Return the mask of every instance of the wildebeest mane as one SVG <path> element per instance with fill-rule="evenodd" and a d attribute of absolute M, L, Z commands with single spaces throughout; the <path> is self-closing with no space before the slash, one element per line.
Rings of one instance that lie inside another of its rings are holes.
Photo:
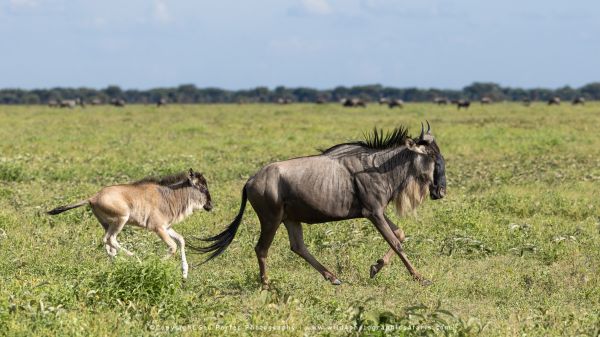
<path fill-rule="evenodd" d="M 182 172 L 170 175 L 166 175 L 161 177 L 150 176 L 134 182 L 133 185 L 150 184 L 156 184 L 162 186 L 169 186 L 177 184 L 183 181 L 188 179 L 189 174 L 186 170 Z"/>
<path fill-rule="evenodd" d="M 401 125 L 400 126 L 384 133 L 383 129 L 377 129 L 376 127 L 370 132 L 364 134 L 364 140 L 344 143 L 335 145 L 325 150 L 319 150 L 323 154 L 327 154 L 334 150 L 346 145 L 360 146 L 364 148 L 381 150 L 405 145 L 406 140 L 411 137 L 408 133 L 408 129 Z"/>

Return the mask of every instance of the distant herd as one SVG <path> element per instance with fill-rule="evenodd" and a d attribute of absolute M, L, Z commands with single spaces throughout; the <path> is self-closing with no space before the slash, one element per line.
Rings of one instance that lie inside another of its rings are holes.
<path fill-rule="evenodd" d="M 114 98 L 106 101 L 96 98 L 86 102 L 80 98 L 72 99 L 52 100 L 48 101 L 48 106 L 58 108 L 67 108 L 84 107 L 89 104 L 93 106 L 107 104 L 117 107 L 123 107 L 127 104 L 123 98 Z M 452 99 L 437 97 L 432 100 L 432 103 L 440 106 L 453 104 L 459 109 L 467 109 L 471 106 L 471 101 L 467 99 Z M 344 107 L 359 107 L 366 108 L 368 103 L 370 103 L 369 99 L 355 98 L 343 98 L 338 102 Z M 386 105 L 390 108 L 404 108 L 405 102 L 401 99 L 393 99 L 382 97 L 377 101 L 379 105 Z M 293 99 L 280 97 L 273 103 L 284 105 L 295 103 Z M 571 105 L 585 105 L 586 101 L 584 97 L 576 97 L 571 100 Z M 561 99 L 555 96 L 550 98 L 546 101 L 547 105 L 561 105 Z M 485 96 L 479 99 L 480 105 L 489 105 L 495 102 L 492 98 Z M 153 103 L 158 107 L 168 106 L 169 101 L 164 98 L 159 98 Z M 323 104 L 331 102 L 322 97 L 320 97 L 313 101 L 316 104 Z M 525 98 L 520 101 L 524 106 L 529 106 L 532 102 L 529 98 Z M 238 104 L 244 104 L 241 100 Z"/>

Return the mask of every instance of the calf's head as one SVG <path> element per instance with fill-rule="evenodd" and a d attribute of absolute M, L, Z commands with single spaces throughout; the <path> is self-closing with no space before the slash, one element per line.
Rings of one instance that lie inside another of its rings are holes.
<path fill-rule="evenodd" d="M 210 193 L 208 189 L 207 181 L 206 180 L 202 173 L 195 172 L 190 168 L 188 176 L 188 180 L 190 185 L 195 188 L 198 189 L 201 195 L 201 199 L 200 202 L 204 205 L 202 206 L 206 211 L 210 211 L 213 208 Z"/>

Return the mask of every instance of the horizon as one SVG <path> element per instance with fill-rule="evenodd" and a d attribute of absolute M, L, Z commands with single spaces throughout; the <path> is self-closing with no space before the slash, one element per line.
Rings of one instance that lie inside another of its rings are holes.
<path fill-rule="evenodd" d="M 63 0 L 9 0 L 0 4 L 0 36 L 12 44 L 4 50 L 0 73 L 0 87 L 27 90 L 49 88 L 104 88 L 112 84 L 131 91 L 176 87 L 183 84 L 192 84 L 199 88 L 217 88 L 233 91 L 261 87 L 311 88 L 322 90 L 378 83 L 384 87 L 457 90 L 474 82 L 490 82 L 512 88 L 577 88 L 600 80 L 600 70 L 597 59 L 600 54 L 600 3 L 589 0 L 580 0 L 568 3 L 535 0 L 524 3 L 513 0 L 498 2 L 457 1 L 329 0 L 264 1 L 259 3 L 242 3 L 226 0 L 217 3 L 201 1 L 132 0 L 125 3 L 109 0 L 99 3 L 82 3 Z"/>

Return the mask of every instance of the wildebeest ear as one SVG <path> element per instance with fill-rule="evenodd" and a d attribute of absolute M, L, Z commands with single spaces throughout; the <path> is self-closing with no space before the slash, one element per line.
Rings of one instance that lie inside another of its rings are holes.
<path fill-rule="evenodd" d="M 188 176 L 191 180 L 194 176 L 194 172 L 192 168 L 190 168 L 188 174 Z"/>

